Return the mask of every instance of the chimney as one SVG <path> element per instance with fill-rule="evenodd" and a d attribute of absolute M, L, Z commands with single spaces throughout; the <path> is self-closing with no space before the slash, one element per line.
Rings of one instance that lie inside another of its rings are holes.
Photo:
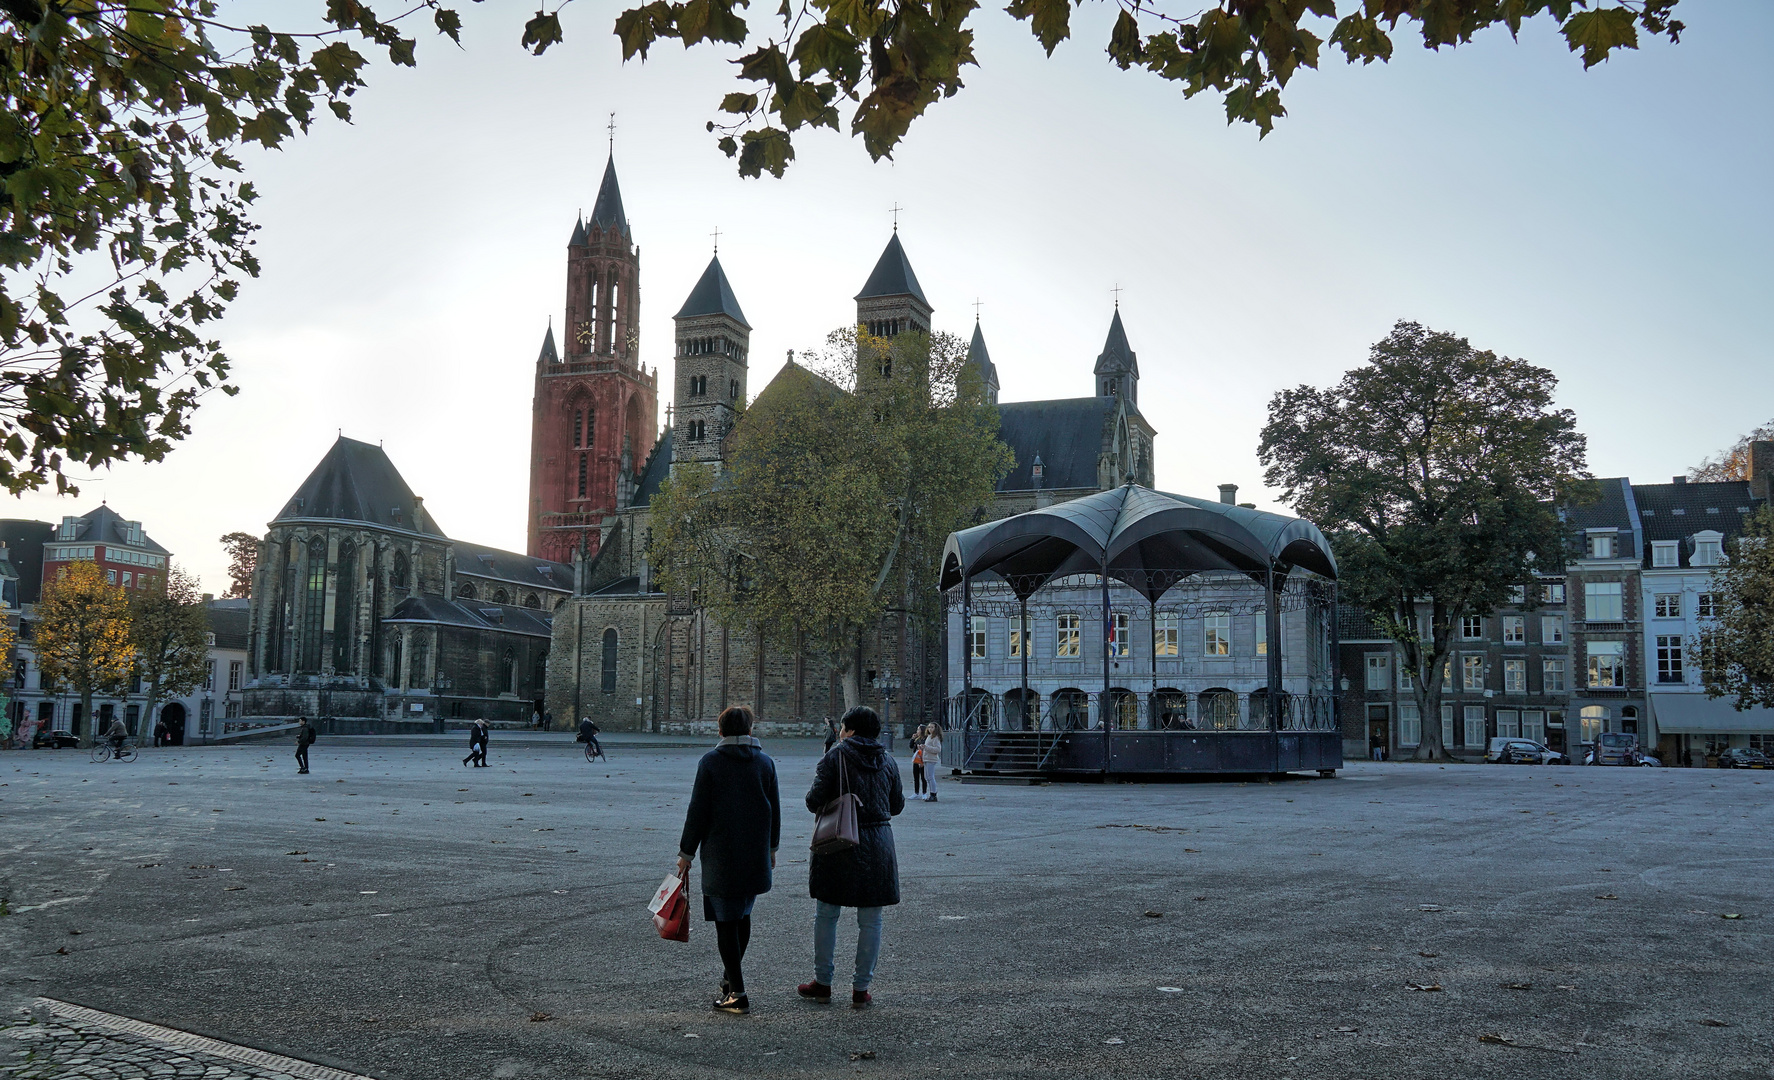
<path fill-rule="evenodd" d="M 1221 484 L 1218 486 L 1219 494 L 1219 501 L 1224 504 L 1231 505 L 1236 505 L 1237 501 L 1238 484 Z"/>
<path fill-rule="evenodd" d="M 215 598 L 213 593 L 203 593 L 201 596 L 203 603 L 207 605 L 213 603 Z"/>
<path fill-rule="evenodd" d="M 1040 490 L 1044 485 L 1044 465 L 1038 453 L 1033 460 L 1031 470 L 1033 487 Z"/>
<path fill-rule="evenodd" d="M 1672 484 L 1679 485 L 1683 485 L 1687 483 L 1687 477 L 1684 475 L 1679 475 L 1672 477 Z"/>
<path fill-rule="evenodd" d="M 1752 496 L 1764 500 L 1770 500 L 1774 486 L 1774 455 L 1774 441 L 1762 440 L 1752 442 L 1748 449 L 1746 468 L 1746 478 L 1750 485 Z"/>

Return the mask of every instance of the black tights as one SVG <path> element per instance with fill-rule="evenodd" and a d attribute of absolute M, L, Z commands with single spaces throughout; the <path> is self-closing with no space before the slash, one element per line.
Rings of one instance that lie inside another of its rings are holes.
<path fill-rule="evenodd" d="M 736 921 L 719 921 L 715 923 L 719 953 L 723 963 L 725 975 L 731 994 L 743 994 L 745 990 L 742 971 L 742 962 L 749 943 L 751 926 L 749 916 Z"/>

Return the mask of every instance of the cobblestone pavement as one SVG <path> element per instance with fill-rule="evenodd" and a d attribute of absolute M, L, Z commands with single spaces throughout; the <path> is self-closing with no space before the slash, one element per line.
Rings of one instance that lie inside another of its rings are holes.
<path fill-rule="evenodd" d="M 19 1008 L 0 1030 L 8 1041 L 0 1044 L 0 1076 L 20 1080 L 187 1080 L 370 1080 L 354 1074 L 200 1036 L 40 998 L 28 1008 Z"/>

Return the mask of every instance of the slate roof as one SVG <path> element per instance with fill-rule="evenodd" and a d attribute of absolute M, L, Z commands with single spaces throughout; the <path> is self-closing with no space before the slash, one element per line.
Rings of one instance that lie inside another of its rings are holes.
<path fill-rule="evenodd" d="M 478 601 L 451 601 L 438 596 L 420 595 L 402 601 L 383 623 L 412 624 L 429 624 L 546 638 L 551 637 L 552 612 Z"/>
<path fill-rule="evenodd" d="M 629 225 L 625 216 L 612 155 L 608 160 L 589 224 L 593 227 L 608 231 L 614 228 L 626 236 L 629 232 Z"/>
<path fill-rule="evenodd" d="M 1692 535 L 1712 529 L 1728 537 L 1742 533 L 1745 519 L 1757 506 L 1748 481 L 1632 484 L 1646 544 L 1642 556 L 1644 566 L 1651 569 L 1653 556 L 1651 541 L 1682 541 L 1678 549 L 1680 565 L 1687 568 L 1693 550 Z"/>
<path fill-rule="evenodd" d="M 574 584 L 574 569 L 571 565 L 457 540 L 452 542 L 456 574 L 511 584 L 521 588 L 570 593 Z"/>
<path fill-rule="evenodd" d="M 668 475 L 672 459 L 673 427 L 667 426 L 659 437 L 643 469 L 632 504 L 637 507 L 649 505 L 652 497 L 658 492 L 661 483 Z"/>
<path fill-rule="evenodd" d="M 586 246 L 589 240 L 582 215 L 576 218 L 576 224 L 568 246 Z"/>
<path fill-rule="evenodd" d="M 245 651 L 248 647 L 251 600 L 243 598 L 224 598 L 207 602 L 205 612 L 210 632 L 214 635 L 216 648 Z"/>
<path fill-rule="evenodd" d="M 631 575 L 613 581 L 589 594 L 595 596 L 638 596 L 643 595 L 640 588 L 640 577 Z M 655 589 L 651 595 L 661 595 L 660 591 Z"/>
<path fill-rule="evenodd" d="M 385 528 L 440 537 L 444 535 L 427 513 L 416 514 L 417 501 L 409 487 L 381 447 L 341 436 L 273 520 L 327 519 L 359 521 Z"/>
<path fill-rule="evenodd" d="M 1128 371 L 1137 376 L 1138 372 L 1136 355 L 1131 348 L 1117 307 L 1108 332 L 1103 352 L 1098 357 L 1094 371 L 1097 376 Z"/>
<path fill-rule="evenodd" d="M 107 505 L 102 504 L 98 508 L 76 519 L 77 533 L 75 540 L 79 542 L 113 544 L 138 548 L 162 555 L 170 555 L 166 549 L 148 537 L 144 530 L 140 544 L 130 541 L 125 520 Z M 59 529 L 51 537 L 51 542 L 61 541 Z"/>
<path fill-rule="evenodd" d="M 980 324 L 976 319 L 976 326 L 968 350 L 966 363 L 980 365 L 982 381 L 989 387 L 999 386 L 996 370 L 989 354 Z"/>
<path fill-rule="evenodd" d="M 1043 489 L 1098 488 L 1097 468 L 1104 426 L 1120 400 L 1111 396 L 998 404 L 1000 422 L 999 437 L 1015 454 L 1015 466 L 999 483 L 997 491 L 1033 490 L 1032 463 L 1038 455 L 1044 464 Z"/>
<path fill-rule="evenodd" d="M 552 331 L 551 324 L 546 332 L 538 358 L 538 362 L 557 362 L 559 357 Z"/>
<path fill-rule="evenodd" d="M 1599 478 L 1593 482 L 1597 498 L 1590 502 L 1568 505 L 1565 509 L 1566 522 L 1576 531 L 1612 526 L 1619 530 L 1631 530 L 1632 518 L 1627 501 L 1630 485 L 1627 478 Z"/>
<path fill-rule="evenodd" d="M 35 603 L 40 599 L 44 544 L 53 540 L 56 528 L 49 523 L 27 519 L 0 519 L 0 542 L 7 546 L 9 560 L 19 574 L 18 603 Z"/>
<path fill-rule="evenodd" d="M 711 315 L 725 315 L 734 319 L 747 329 L 751 329 L 745 318 L 717 256 L 711 261 L 680 310 L 673 318 L 680 319 Z"/>
<path fill-rule="evenodd" d="M 909 295 L 929 306 L 904 251 L 896 231 L 891 238 L 862 289 L 854 298 L 858 300 L 874 297 Z"/>

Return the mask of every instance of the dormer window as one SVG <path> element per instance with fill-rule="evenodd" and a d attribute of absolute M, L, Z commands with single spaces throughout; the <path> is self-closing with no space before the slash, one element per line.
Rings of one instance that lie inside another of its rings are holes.
<path fill-rule="evenodd" d="M 1679 565 L 1678 544 L 1674 542 L 1655 542 L 1653 546 L 1653 567 L 1675 567 Z"/>
<path fill-rule="evenodd" d="M 1700 533 L 1694 539 L 1694 551 L 1691 561 L 1694 566 L 1714 566 L 1723 562 L 1722 543 L 1722 536 L 1716 532 Z"/>
<path fill-rule="evenodd" d="M 1588 538 L 1588 557 L 1592 559 L 1611 559 L 1616 557 L 1616 537 L 1613 531 L 1591 533 Z"/>
<path fill-rule="evenodd" d="M 64 516 L 61 525 L 59 539 L 66 541 L 78 539 L 78 518 L 71 516 Z"/>

